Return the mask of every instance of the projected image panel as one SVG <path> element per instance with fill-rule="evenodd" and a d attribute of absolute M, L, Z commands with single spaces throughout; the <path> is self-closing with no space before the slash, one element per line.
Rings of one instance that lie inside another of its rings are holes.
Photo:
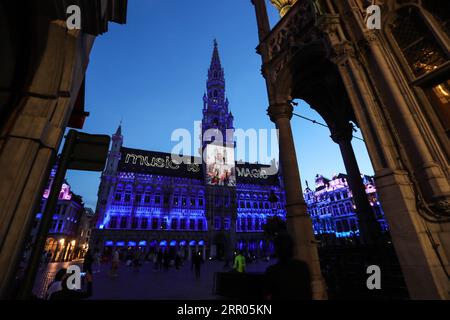
<path fill-rule="evenodd" d="M 206 180 L 207 184 L 211 185 L 224 186 L 236 186 L 235 167 L 234 152 L 233 148 L 209 144 L 206 148 Z"/>

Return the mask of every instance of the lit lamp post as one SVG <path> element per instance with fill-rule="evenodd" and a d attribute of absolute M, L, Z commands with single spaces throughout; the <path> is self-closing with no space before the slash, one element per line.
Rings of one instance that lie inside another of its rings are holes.
<path fill-rule="evenodd" d="M 68 255 L 69 259 L 67 260 L 72 260 L 74 255 L 75 250 L 76 240 L 72 240 L 70 244 L 71 244 L 70 250 Z"/>
<path fill-rule="evenodd" d="M 62 255 L 64 251 L 65 239 L 63 238 L 59 240 L 60 249 L 58 250 L 58 254 L 57 259 L 54 260 L 56 261 L 61 261 L 61 255 Z"/>

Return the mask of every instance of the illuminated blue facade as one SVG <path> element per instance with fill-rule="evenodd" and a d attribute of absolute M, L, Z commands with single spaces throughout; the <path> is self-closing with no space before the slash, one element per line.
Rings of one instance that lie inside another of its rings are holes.
<path fill-rule="evenodd" d="M 112 137 L 112 145 L 106 166 L 101 178 L 98 196 L 97 214 L 98 218 L 97 227 L 92 236 L 91 247 L 107 250 L 112 247 L 139 248 L 144 251 L 169 250 L 173 253 L 179 252 L 189 259 L 194 249 L 203 251 L 205 256 L 228 256 L 236 247 L 260 256 L 270 250 L 264 240 L 263 226 L 269 217 L 274 215 L 285 216 L 285 200 L 281 178 L 277 175 L 262 175 L 267 165 L 232 162 L 228 172 L 231 175 L 224 178 L 227 183 L 212 185 L 213 178 L 206 179 L 211 168 L 198 158 L 190 158 L 189 163 L 178 163 L 167 153 L 125 148 L 121 125 Z M 232 138 L 225 138 L 227 130 L 233 130 L 233 116 L 229 110 L 229 102 L 226 97 L 224 71 L 221 65 L 217 43 L 215 42 L 210 67 L 208 71 L 207 91 L 203 98 L 203 109 L 202 132 L 213 129 L 221 132 L 224 138 L 225 156 L 234 158 L 234 143 Z M 204 143 L 201 150 L 206 150 L 208 144 Z"/>
<path fill-rule="evenodd" d="M 342 238 L 354 237 L 359 235 L 359 229 L 357 216 L 352 198 L 352 194 L 347 182 L 347 178 L 345 174 L 334 175 L 331 180 L 326 178 L 321 175 L 317 175 L 315 181 L 315 189 L 313 190 L 307 187 L 304 192 L 304 197 L 308 207 L 308 212 L 312 220 L 315 235 L 330 235 Z M 388 231 L 388 226 L 383 211 L 377 196 L 376 189 L 373 178 L 368 176 L 362 176 L 368 198 L 373 210 L 375 216 L 380 225 L 382 231 Z"/>
<path fill-rule="evenodd" d="M 98 196 L 97 214 L 98 218 L 97 229 L 93 232 L 91 247 L 111 249 L 117 247 L 129 250 L 135 248 L 148 252 L 162 249 L 180 253 L 187 258 L 191 257 L 193 250 L 203 250 L 204 257 L 229 257 L 236 248 L 258 255 L 266 254 L 272 250 L 263 235 L 263 227 L 269 217 L 276 216 L 285 218 L 285 195 L 281 176 L 263 174 L 269 165 L 234 162 L 235 144 L 232 137 L 226 133 L 233 128 L 233 118 L 225 92 L 225 79 L 217 45 L 215 41 L 203 103 L 202 136 L 210 131 L 222 133 L 222 147 L 217 147 L 214 139 L 202 143 L 201 152 L 206 154 L 206 160 L 189 156 L 186 161 L 180 163 L 168 153 L 131 149 L 124 146 L 121 125 L 112 137 L 112 145 L 106 166 L 102 175 Z M 359 234 L 358 222 L 345 174 L 339 174 L 330 180 L 318 175 L 315 190 L 306 189 L 304 195 L 316 236 L 329 235 L 340 238 L 353 237 Z M 372 177 L 363 176 L 367 194 L 383 231 L 388 229 L 383 212 L 377 198 L 376 189 Z M 208 155 L 219 162 L 208 162 Z"/>

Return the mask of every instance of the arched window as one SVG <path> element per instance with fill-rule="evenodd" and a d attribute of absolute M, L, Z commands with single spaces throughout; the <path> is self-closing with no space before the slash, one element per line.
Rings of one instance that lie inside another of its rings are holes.
<path fill-rule="evenodd" d="M 253 221 L 251 217 L 247 217 L 247 229 L 248 231 L 252 231 L 254 230 L 253 225 Z"/>
<path fill-rule="evenodd" d="M 342 215 L 346 214 L 345 208 L 343 204 L 341 204 L 343 203 L 339 204 L 339 213 Z"/>
<path fill-rule="evenodd" d="M 120 227 L 121 229 L 125 229 L 127 228 L 127 224 L 128 220 L 127 217 L 123 217 L 125 216 L 121 217 L 120 223 Z"/>
<path fill-rule="evenodd" d="M 148 225 L 148 219 L 146 218 L 142 218 L 141 221 L 141 229 L 147 229 Z"/>
<path fill-rule="evenodd" d="M 409 6 L 398 10 L 396 19 L 395 19 L 391 28 L 392 34 L 397 44 L 414 75 L 417 77 L 433 71 L 447 61 L 447 57 L 424 20 L 421 14 L 416 7 Z"/>
<path fill-rule="evenodd" d="M 391 28 L 392 35 L 396 43 L 416 80 L 416 85 L 422 88 L 447 134 L 450 136 L 450 77 L 449 72 L 444 70 L 445 63 L 449 60 L 448 51 L 444 50 L 442 42 L 439 42 L 435 36 L 440 30 L 431 31 L 431 24 L 427 24 L 424 17 L 417 7 L 408 6 L 399 10 Z M 450 5 L 449 1 L 432 0 L 422 1 L 425 9 L 429 11 L 434 19 L 440 24 L 445 32 L 449 34 L 450 13 L 449 9 Z"/>
<path fill-rule="evenodd" d="M 131 228 L 133 229 L 137 229 L 139 221 L 139 218 L 135 216 L 135 217 L 132 218 L 132 223 Z"/>
<path fill-rule="evenodd" d="M 116 216 L 112 216 L 109 223 L 109 228 L 114 229 L 117 227 L 117 218 Z"/>

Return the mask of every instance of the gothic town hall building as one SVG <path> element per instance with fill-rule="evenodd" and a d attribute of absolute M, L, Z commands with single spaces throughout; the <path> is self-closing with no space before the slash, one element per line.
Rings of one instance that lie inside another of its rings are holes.
<path fill-rule="evenodd" d="M 276 216 L 285 218 L 285 197 L 281 175 L 269 175 L 269 165 L 236 162 L 234 158 L 235 144 L 226 134 L 226 130 L 233 129 L 233 119 L 225 93 L 225 80 L 218 49 L 215 42 L 210 68 L 208 72 L 207 91 L 203 98 L 203 110 L 202 129 L 203 133 L 211 129 L 220 131 L 225 140 L 222 144 L 203 143 L 202 150 L 205 159 L 190 157 L 188 162 L 178 162 L 168 153 L 125 148 L 121 125 L 112 137 L 112 145 L 106 166 L 102 175 L 98 195 L 97 213 L 98 221 L 91 239 L 91 248 L 97 248 L 106 253 L 114 248 L 143 250 L 148 253 L 160 249 L 181 252 L 188 260 L 194 251 L 202 251 L 205 257 L 229 257 L 236 248 L 258 256 L 274 251 L 271 242 L 266 241 L 263 232 L 263 227 L 269 217 Z M 305 197 L 316 235 L 332 234 L 337 237 L 351 237 L 360 233 L 355 212 L 352 206 L 351 193 L 345 181 L 337 178 L 330 181 L 316 180 L 316 190 L 305 189 Z M 388 230 L 378 201 L 374 200 L 374 210 L 383 230 Z M 367 193 L 370 198 L 377 199 L 373 180 L 365 185 L 372 187 Z M 342 192 L 347 195 L 341 199 L 327 193 Z"/>
<path fill-rule="evenodd" d="M 221 145 L 213 143 L 203 143 L 205 162 L 193 157 L 182 163 L 173 160 L 171 154 L 160 152 L 132 149 L 125 147 L 121 125 L 112 137 L 112 145 L 106 166 L 102 175 L 98 195 L 97 213 L 98 221 L 91 240 L 91 248 L 97 248 L 106 253 L 110 252 L 113 248 L 139 248 L 145 252 L 162 249 L 181 253 L 189 259 L 194 251 L 203 251 L 204 257 L 229 256 L 236 247 L 257 255 L 272 250 L 271 245 L 264 240 L 263 226 L 269 217 L 275 215 L 285 218 L 285 198 L 280 176 L 266 174 L 268 165 L 235 162 L 234 155 L 235 145 L 233 141 L 226 141 Z M 216 41 L 208 74 L 207 92 L 204 96 L 202 131 L 213 129 L 219 130 L 225 138 L 227 129 L 233 129 L 233 114 L 228 110 L 229 103 L 225 93 L 225 79 Z"/>

